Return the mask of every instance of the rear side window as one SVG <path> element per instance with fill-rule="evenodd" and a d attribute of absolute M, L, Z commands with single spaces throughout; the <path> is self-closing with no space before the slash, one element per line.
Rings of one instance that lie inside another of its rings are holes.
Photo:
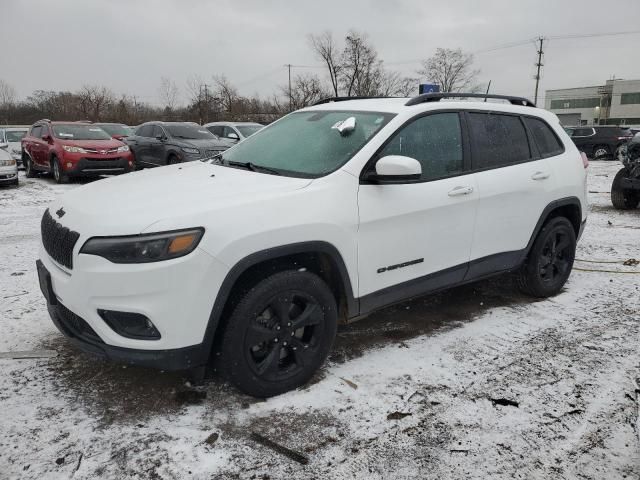
<path fill-rule="evenodd" d="M 590 128 L 577 128 L 573 130 L 572 137 L 582 137 L 591 136 L 595 134 L 594 129 Z"/>
<path fill-rule="evenodd" d="M 464 169 L 460 122 L 458 113 L 441 113 L 421 117 L 400 129 L 378 156 L 399 155 L 408 156 L 421 162 L 422 172 L 421 180 L 426 181 L 456 175 L 462 173 Z"/>
<path fill-rule="evenodd" d="M 547 157 L 557 155 L 562 153 L 564 149 L 560 141 L 547 123 L 540 119 L 529 117 L 524 117 L 523 119 L 530 131 L 533 137 L 539 152 L 542 157 Z"/>
<path fill-rule="evenodd" d="M 498 168 L 529 160 L 531 156 L 527 135 L 523 124 L 518 116 L 507 115 L 492 113 L 468 113 L 469 125 L 474 146 L 473 158 L 474 168 L 479 169 Z"/>

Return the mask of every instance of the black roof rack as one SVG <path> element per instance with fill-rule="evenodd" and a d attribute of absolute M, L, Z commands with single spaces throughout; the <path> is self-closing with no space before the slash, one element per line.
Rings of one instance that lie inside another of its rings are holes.
<path fill-rule="evenodd" d="M 320 100 L 316 102 L 311 106 L 314 106 L 329 103 L 345 101 L 356 100 L 374 99 L 391 98 L 400 98 L 402 97 L 379 96 L 352 96 L 348 97 L 330 97 Z"/>
<path fill-rule="evenodd" d="M 37 121 L 33 124 L 46 123 L 51 123 L 51 120 L 49 119 L 42 119 Z"/>
<path fill-rule="evenodd" d="M 486 98 L 506 100 L 515 105 L 531 107 L 537 107 L 534 103 L 523 97 L 491 94 L 475 93 L 426 93 L 412 98 L 404 104 L 407 106 L 411 106 L 429 102 L 437 102 L 444 98 L 481 98 L 488 99 Z"/>

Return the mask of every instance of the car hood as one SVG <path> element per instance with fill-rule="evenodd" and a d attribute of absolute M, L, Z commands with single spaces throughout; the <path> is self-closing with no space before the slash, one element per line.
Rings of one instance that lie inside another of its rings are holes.
<path fill-rule="evenodd" d="M 258 207 L 267 199 L 307 186 L 312 180 L 264 174 L 197 161 L 135 172 L 94 182 L 72 190 L 53 202 L 49 207 L 54 217 L 64 225 L 82 235 L 95 236 L 128 235 L 153 231 L 153 224 L 169 219 L 173 229 L 201 226 L 205 214 L 209 220 L 219 211 L 226 212 L 235 206 L 254 202 Z M 59 219 L 53 214 L 63 208 L 64 214 Z"/>
<path fill-rule="evenodd" d="M 6 150 L 7 150 L 12 153 L 15 151 L 16 153 L 21 152 L 21 142 L 8 142 L 8 146 Z"/>
<path fill-rule="evenodd" d="M 62 139 L 58 139 L 58 142 L 63 145 L 74 146 L 85 148 L 100 149 L 107 149 L 118 148 L 124 144 L 120 141 L 112 138 L 107 140 L 80 140 Z"/>
<path fill-rule="evenodd" d="M 222 147 L 228 148 L 232 145 L 230 143 L 224 140 L 220 139 L 219 140 L 213 139 L 194 139 L 192 140 L 180 139 L 178 140 L 186 146 L 188 146 L 199 149 L 205 149 L 209 148 L 214 149 L 218 149 Z"/>

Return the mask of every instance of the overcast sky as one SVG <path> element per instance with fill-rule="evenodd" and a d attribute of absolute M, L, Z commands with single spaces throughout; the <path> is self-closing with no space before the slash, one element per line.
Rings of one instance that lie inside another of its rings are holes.
<path fill-rule="evenodd" d="M 389 68 L 414 77 L 420 62 L 415 60 L 430 56 L 437 47 L 458 48 L 475 53 L 475 66 L 481 70 L 480 81 L 492 80 L 492 92 L 533 97 L 535 49 L 533 42 L 511 48 L 482 52 L 493 47 L 525 41 L 541 35 L 551 36 L 640 30 L 640 0 L 596 1 L 525 0 L 458 1 L 288 0 L 0 0 L 0 44 L 3 48 L 0 77 L 14 86 L 22 98 L 36 90 L 74 90 L 85 84 L 106 85 L 117 94 L 126 93 L 153 104 L 159 104 L 158 89 L 161 75 L 172 78 L 180 88 L 184 102 L 186 79 L 194 73 L 209 81 L 212 75 L 225 74 L 244 95 L 269 96 L 288 79 L 284 63 L 311 66 L 320 64 L 308 46 L 307 34 L 330 30 L 338 40 L 350 29 L 366 32 Z M 541 90 L 599 84 L 610 78 L 640 78 L 640 34 L 550 41 L 545 46 L 545 64 Z M 324 73 L 323 69 L 297 68 L 294 73 Z"/>

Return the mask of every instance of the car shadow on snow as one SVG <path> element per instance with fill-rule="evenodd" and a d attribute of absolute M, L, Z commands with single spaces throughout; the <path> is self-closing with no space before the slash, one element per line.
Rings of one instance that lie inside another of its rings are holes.
<path fill-rule="evenodd" d="M 239 393 L 214 374 L 209 375 L 203 386 L 193 388 L 183 373 L 161 371 L 110 363 L 80 352 L 60 335 L 46 342 L 42 347 L 56 350 L 59 354 L 47 363 L 48 376 L 60 395 L 79 402 L 102 426 L 117 423 L 140 423 L 152 417 L 177 412 L 189 405 L 202 405 L 217 411 L 230 411 L 247 408 L 252 404 L 261 401 Z M 357 322 L 340 326 L 328 366 L 320 370 L 305 388 L 311 388 L 322 381 L 331 363 L 341 363 L 366 355 L 368 350 L 396 345 L 400 348 L 408 348 L 406 341 L 422 335 L 431 335 L 462 326 L 490 308 L 512 306 L 527 303 L 532 300 L 519 294 L 508 277 L 497 278 L 459 287 L 439 293 L 416 298 L 378 311 Z"/>

